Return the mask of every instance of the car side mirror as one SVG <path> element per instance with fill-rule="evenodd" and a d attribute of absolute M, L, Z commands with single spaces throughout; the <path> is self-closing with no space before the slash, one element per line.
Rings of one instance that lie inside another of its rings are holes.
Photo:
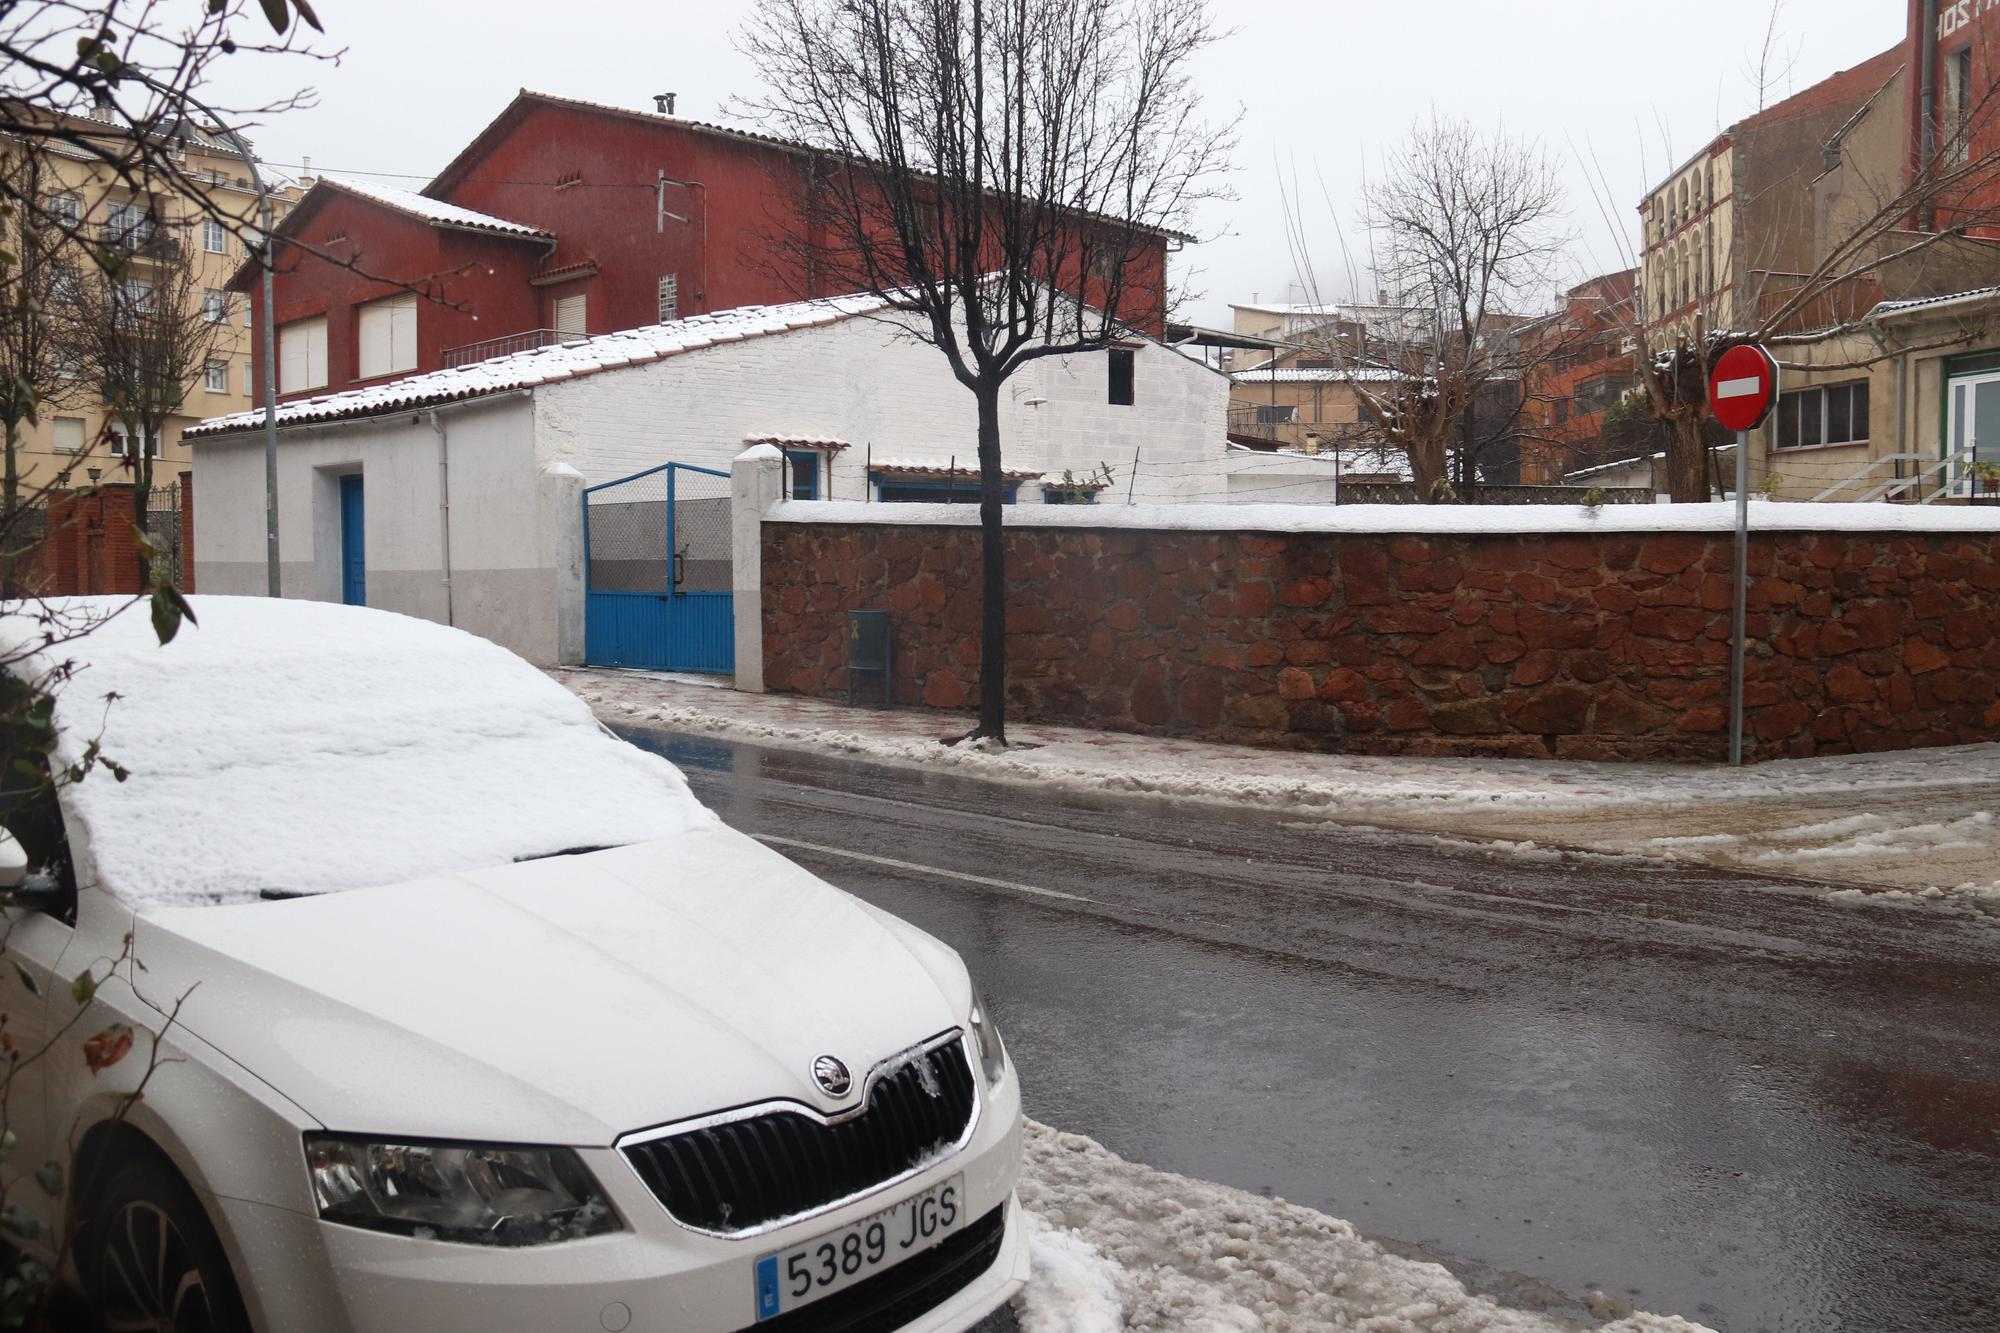
<path fill-rule="evenodd" d="M 12 833 L 0 827 L 0 890 L 17 890 L 26 879 L 29 863 L 26 851 Z"/>

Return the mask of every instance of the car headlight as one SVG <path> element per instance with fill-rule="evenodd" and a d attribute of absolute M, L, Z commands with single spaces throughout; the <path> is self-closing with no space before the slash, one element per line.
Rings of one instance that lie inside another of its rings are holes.
<path fill-rule="evenodd" d="M 387 1142 L 308 1134 L 305 1143 L 309 1171 L 322 1220 L 445 1241 L 504 1246 L 540 1245 L 618 1230 L 622 1226 L 600 1187 L 574 1152 L 568 1149 L 428 1142 Z"/>
<path fill-rule="evenodd" d="M 1006 1064 L 1005 1050 L 998 1030 L 992 1019 L 989 1007 L 983 996 L 976 995 L 968 1020 L 978 1047 L 982 1069 L 990 1086 L 998 1083 L 1005 1072 Z"/>

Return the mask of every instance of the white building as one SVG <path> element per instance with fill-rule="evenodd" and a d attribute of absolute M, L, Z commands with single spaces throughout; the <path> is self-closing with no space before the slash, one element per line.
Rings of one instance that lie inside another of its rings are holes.
<path fill-rule="evenodd" d="M 460 625 L 544 663 L 586 661 L 587 644 L 612 643 L 609 617 L 673 591 L 728 597 L 728 478 L 729 462 L 750 443 L 774 442 L 786 453 L 788 494 L 797 499 L 976 500 L 975 405 L 940 352 L 907 336 L 903 317 L 878 300 L 855 297 L 730 311 L 626 331 L 279 406 L 278 485 L 282 584 L 286 596 L 357 601 Z M 1122 480 L 1137 457 L 1149 501 L 1211 499 L 1228 488 L 1223 446 L 1229 386 L 1224 376 L 1154 341 L 1136 337 L 1106 352 L 1036 361 L 1012 379 L 1002 409 L 1003 460 L 1016 503 L 1039 503 L 1067 469 L 1080 479 L 1111 463 Z M 218 417 L 186 432 L 194 448 L 196 577 L 202 592 L 263 594 L 266 584 L 262 414 Z M 588 653 L 636 665 L 627 646 Z M 590 544 L 590 611 L 586 613 L 586 544 Z"/>

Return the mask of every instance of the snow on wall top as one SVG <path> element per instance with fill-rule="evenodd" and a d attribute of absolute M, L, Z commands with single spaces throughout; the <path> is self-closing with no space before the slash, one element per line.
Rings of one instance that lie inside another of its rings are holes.
<path fill-rule="evenodd" d="M 324 175 L 319 179 L 323 183 L 439 225 L 554 241 L 554 234 L 539 228 L 467 209 L 403 189 L 347 177 Z"/>
<path fill-rule="evenodd" d="M 605 734 L 586 705 L 514 654 L 463 631 L 387 612 L 298 600 L 201 596 L 190 599 L 200 621 L 161 647 L 141 605 L 46 656 L 86 663 L 60 695 L 58 761 L 74 763 L 102 726 L 103 753 L 132 773 L 122 784 L 101 770 L 63 793 L 71 833 L 85 832 L 99 882 L 136 909 L 256 901 L 262 890 L 315 894 L 506 864 L 519 857 L 654 839 L 714 823 L 671 765 Z M 122 598 L 53 601 L 67 615 L 108 614 Z M 0 636 L 19 643 L 34 627 L 19 614 L 0 621 Z"/>
<path fill-rule="evenodd" d="M 1731 501 L 1700 504 L 1609 505 L 1593 510 L 1574 505 L 1368 505 L 1234 504 L 1019 506 L 1003 510 L 1006 527 L 1333 534 L 1510 535 L 1733 531 L 1735 508 Z M 1880 531 L 1885 532 L 2000 533 L 2000 507 L 1939 507 L 1876 503 L 1790 503 L 1760 500 L 1750 505 L 1750 527 L 1758 532 Z M 764 512 L 765 522 L 977 526 L 977 507 L 962 505 L 779 500 Z"/>
<path fill-rule="evenodd" d="M 650 325 L 520 352 L 459 367 L 429 372 L 377 385 L 280 404 L 275 415 L 280 426 L 361 418 L 580 378 L 599 372 L 646 364 L 702 348 L 831 323 L 887 308 L 887 302 L 874 296 L 850 296 L 771 306 L 747 306 L 656 325 Z M 207 420 L 185 431 L 182 438 L 195 441 L 263 427 L 263 411 L 256 409 Z"/>

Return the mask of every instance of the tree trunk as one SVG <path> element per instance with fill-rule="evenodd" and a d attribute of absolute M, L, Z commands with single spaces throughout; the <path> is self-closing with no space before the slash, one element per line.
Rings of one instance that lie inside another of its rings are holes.
<path fill-rule="evenodd" d="M 1004 507 L 999 418 L 1000 384 L 982 384 L 976 389 L 981 493 L 982 603 L 980 660 L 979 721 L 968 739 L 989 739 L 1005 744 L 1006 637 L 1006 584 L 1002 520 Z"/>
<path fill-rule="evenodd" d="M 152 463 L 149 438 L 143 428 L 135 434 L 128 429 L 128 449 L 135 449 L 132 488 L 133 526 L 150 540 L 149 512 L 152 475 Z M 140 593 L 150 589 L 153 571 L 151 562 L 135 541 L 135 547 Z"/>
<path fill-rule="evenodd" d="M 1407 449 L 1418 503 L 1437 503 L 1442 501 L 1449 483 L 1447 473 L 1447 449 L 1443 439 L 1426 439 L 1412 442 Z"/>
<path fill-rule="evenodd" d="M 1673 503 L 1702 503 L 1712 498 L 1707 467 L 1707 450 L 1702 418 L 1699 413 L 1678 412 L 1670 419 L 1671 433 L 1667 448 L 1667 488 Z"/>
<path fill-rule="evenodd" d="M 11 520 L 19 508 L 19 420 L 9 420 L 5 426 L 5 441 L 4 472 L 0 472 L 0 519 Z"/>
<path fill-rule="evenodd" d="M 10 420 L 5 424 L 4 469 L 0 469 L 0 543 L 5 549 L 0 551 L 0 598 L 12 599 L 18 596 L 17 562 L 26 555 L 16 521 L 20 509 L 18 453 L 20 441 L 19 420 Z"/>

